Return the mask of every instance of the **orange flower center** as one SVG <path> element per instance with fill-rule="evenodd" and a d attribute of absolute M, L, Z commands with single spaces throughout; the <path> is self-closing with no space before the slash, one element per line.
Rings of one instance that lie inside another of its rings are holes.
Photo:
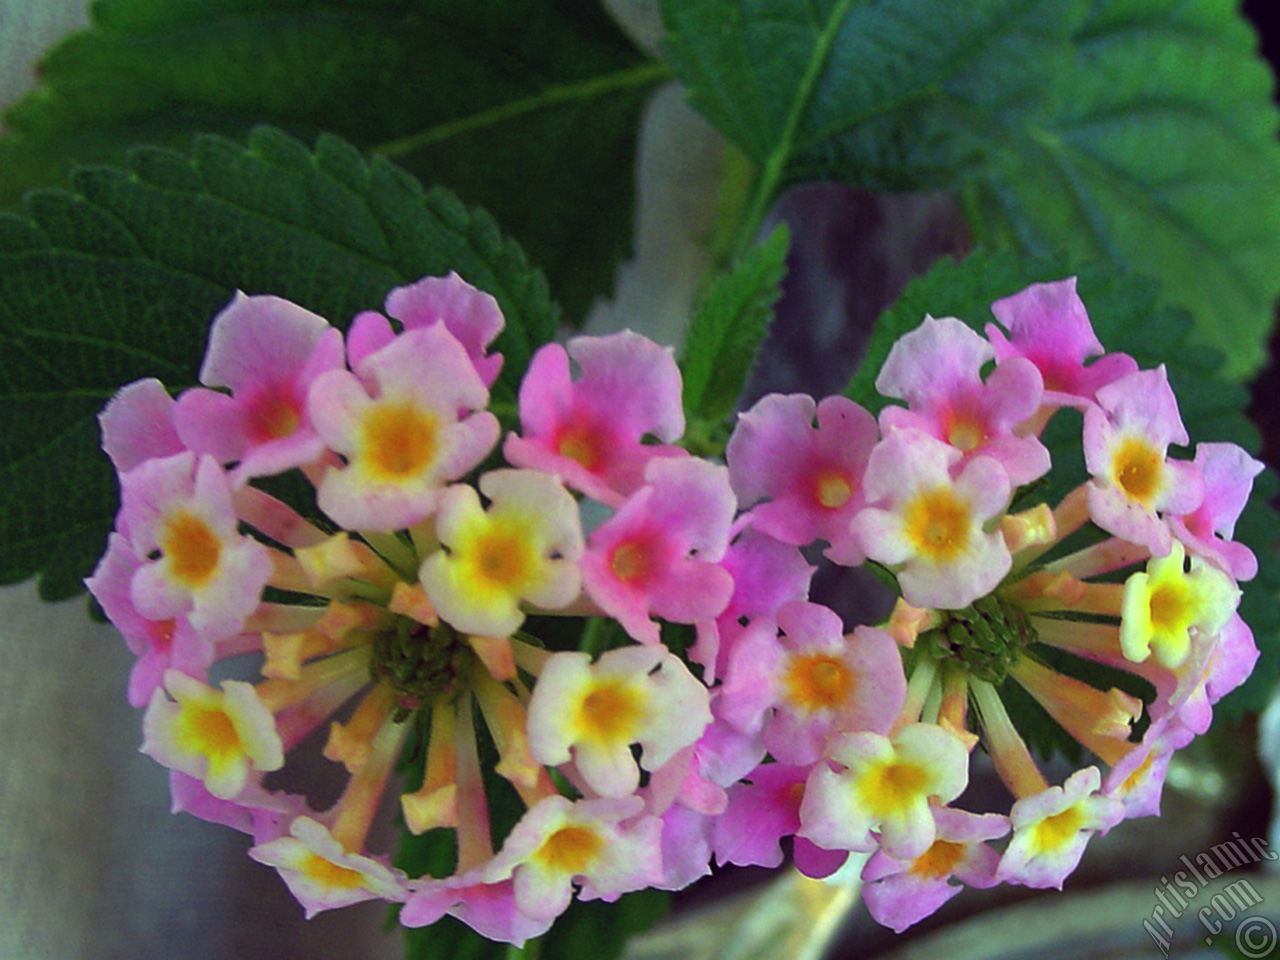
<path fill-rule="evenodd" d="M 309 853 L 300 868 L 301 873 L 321 886 L 332 889 L 352 890 L 364 885 L 365 878 L 359 871 L 344 867 L 314 853 Z"/>
<path fill-rule="evenodd" d="M 1160 489 L 1162 477 L 1163 456 L 1145 440 L 1130 437 L 1120 444 L 1113 457 L 1112 472 L 1116 482 L 1128 497 L 1145 506 L 1151 506 Z"/>
<path fill-rule="evenodd" d="M 905 511 L 905 528 L 907 537 L 914 545 L 918 553 L 938 562 L 951 560 L 963 552 L 968 542 L 971 519 L 968 505 L 959 499 L 950 489 L 944 487 L 920 493 Z"/>
<path fill-rule="evenodd" d="M 205 585 L 214 575 L 218 567 L 221 551 L 221 542 L 204 519 L 183 510 L 168 520 L 161 548 L 168 561 L 172 576 L 189 589 L 196 589 Z"/>
<path fill-rule="evenodd" d="M 793 657 L 784 676 L 784 683 L 790 704 L 807 711 L 834 708 L 847 702 L 855 687 L 855 675 L 842 660 L 832 654 L 808 654 Z"/>
<path fill-rule="evenodd" d="M 374 477 L 386 481 L 401 481 L 417 477 L 434 463 L 439 453 L 440 425 L 436 417 L 407 403 L 377 405 L 367 413 L 363 428 L 363 445 L 364 457 Z"/>
<path fill-rule="evenodd" d="M 636 730 L 643 716 L 643 699 L 638 691 L 631 686 L 615 680 L 606 680 L 597 684 L 583 700 L 579 709 L 579 724 L 596 740 L 613 743 L 633 741 Z"/>
<path fill-rule="evenodd" d="M 910 868 L 910 872 L 931 879 L 940 879 L 950 876 L 965 854 L 965 845 L 940 839 L 934 842 L 927 851 L 915 860 Z"/>
<path fill-rule="evenodd" d="M 572 825 L 562 827 L 545 840 L 533 856 L 545 866 L 560 873 L 574 875 L 580 874 L 591 866 L 605 846 L 605 840 L 595 831 L 583 826 Z"/>

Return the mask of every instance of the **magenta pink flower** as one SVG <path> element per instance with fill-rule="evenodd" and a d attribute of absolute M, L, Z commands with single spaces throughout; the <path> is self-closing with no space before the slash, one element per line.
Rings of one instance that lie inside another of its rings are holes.
<path fill-rule="evenodd" d="M 1257 559 L 1246 545 L 1231 540 L 1236 524 L 1252 489 L 1253 480 L 1265 467 L 1237 445 L 1229 443 L 1203 443 L 1197 445 L 1194 463 L 1204 479 L 1205 494 L 1200 506 L 1191 513 L 1166 518 L 1172 533 L 1192 552 L 1216 564 L 1238 580 L 1245 581 L 1252 579 L 1257 573 Z"/>
<path fill-rule="evenodd" d="M 749 624 L 760 618 L 772 620 L 775 611 L 786 602 L 806 599 L 815 568 L 808 564 L 798 547 L 784 543 L 755 529 L 751 523 L 751 515 L 734 523 L 737 530 L 720 564 L 732 577 L 734 588 L 729 603 L 715 620 L 699 624 L 697 643 L 689 650 L 689 658 L 706 668 L 704 677 L 709 684 L 724 673 L 733 645 Z"/>
<path fill-rule="evenodd" d="M 717 714 L 747 733 L 763 728 L 765 747 L 782 763 L 802 764 L 818 761 L 827 738 L 835 732 L 866 731 L 888 733 L 907 695 L 898 647 L 886 632 L 860 626 L 847 638 L 838 614 L 818 604 L 795 602 L 782 606 L 776 616 L 782 635 L 763 622 L 749 631 L 735 647 L 717 706 Z"/>
<path fill-rule="evenodd" d="M 844 397 L 830 396 L 817 405 L 807 394 L 780 395 L 768 395 L 741 416 L 725 450 L 732 485 L 741 503 L 749 505 L 768 498 L 751 511 L 754 527 L 786 543 L 803 546 L 821 537 L 830 545 L 825 554 L 836 562 L 855 566 L 866 558 L 849 532 L 849 520 L 864 503 L 862 478 L 868 456 L 879 436 L 875 420 L 866 410 Z"/>
<path fill-rule="evenodd" d="M 646 466 L 654 458 L 685 457 L 683 449 L 668 446 L 684 432 L 680 374 L 671 351 L 638 334 L 626 331 L 606 337 L 574 337 L 565 348 L 553 343 L 542 347 L 534 356 L 520 390 L 519 407 L 523 435 L 508 435 L 503 452 L 511 464 L 554 473 L 570 486 L 603 503 L 617 506 L 644 483 Z M 580 366 L 581 376 L 576 382 L 570 378 L 570 358 Z M 643 444 L 646 436 L 654 436 L 665 445 Z"/>
<path fill-rule="evenodd" d="M 988 324 L 985 330 L 999 361 L 1020 357 L 1032 361 L 1042 374 L 1045 393 L 1043 403 L 1054 406 L 1086 407 L 1099 388 L 1137 370 L 1136 361 L 1124 354 L 1107 354 L 1088 366 L 1085 361 L 1104 354 L 1104 347 L 1096 338 L 1086 311 L 1076 292 L 1076 277 L 1057 282 L 1036 284 L 992 304 L 991 311 L 1010 333 L 1008 338 L 994 325 Z"/>
<path fill-rule="evenodd" d="M 125 473 L 147 460 L 171 456 L 187 450 L 174 427 L 174 402 L 161 382 L 152 377 L 130 383 L 118 391 L 99 416 L 103 448 L 120 474 Z"/>
<path fill-rule="evenodd" d="M 584 589 L 600 608 L 618 620 L 633 638 L 645 643 L 659 643 L 659 628 L 652 615 L 681 624 L 712 620 L 723 611 L 733 592 L 732 576 L 717 563 L 726 551 L 735 502 L 725 469 L 701 460 L 680 458 L 653 460 L 646 473 L 647 484 L 627 500 L 616 514 L 591 533 L 581 566 Z"/>
<path fill-rule="evenodd" d="M 444 485 L 475 468 L 494 446 L 500 429 L 495 417 L 484 409 L 489 395 L 461 345 L 442 324 L 402 334 L 389 345 L 361 360 L 355 375 L 344 370 L 329 371 L 313 381 L 307 406 L 320 436 L 330 448 L 346 457 L 346 465 L 327 468 L 317 491 L 319 506 L 344 528 L 388 531 L 412 526 L 432 514 Z"/>
<path fill-rule="evenodd" d="M 203 638 L 216 640 L 238 633 L 247 617 L 258 605 L 261 592 L 273 569 L 265 546 L 239 533 L 229 479 L 212 457 L 204 456 L 197 462 L 191 452 L 144 463 L 122 477 L 122 523 L 135 556 L 148 559 L 132 576 L 130 598 L 137 613 L 156 622 L 184 616 Z"/>
<path fill-rule="evenodd" d="M 426 879 L 411 882 L 409 898 L 399 916 L 400 922 L 409 927 L 429 926 L 447 914 L 456 918 L 490 940 L 522 946 L 526 941 L 540 936 L 550 929 L 554 918 L 532 919 L 519 912 L 515 904 L 514 886 L 510 879 L 492 883 L 483 882 L 484 865 L 444 879 Z"/>
<path fill-rule="evenodd" d="M 880 850 L 874 853 L 863 869 L 863 897 L 870 913 L 877 921 L 899 933 L 931 914 L 966 887 L 990 888 L 997 883 L 995 875 L 1000 859 L 999 853 L 985 842 L 1005 836 L 1010 830 L 1009 819 L 999 814 L 975 814 L 947 807 L 935 807 L 936 840 L 924 853 L 911 860 L 897 860 Z"/>
<path fill-rule="evenodd" d="M 492 296 L 470 285 L 454 271 L 445 277 L 425 277 L 412 284 L 394 289 L 388 294 L 385 304 L 386 312 L 401 323 L 404 331 L 427 328 L 439 322 L 462 344 L 477 374 L 486 387 L 492 387 L 504 363 L 502 355 L 487 353 L 488 347 L 504 327 L 505 321 L 497 302 Z M 348 350 L 352 367 L 357 369 L 364 358 L 388 345 L 397 334 L 386 318 L 375 311 L 365 311 L 355 318 L 348 333 Z"/>
<path fill-rule="evenodd" d="M 270 475 L 315 461 L 325 448 L 311 424 L 306 408 L 307 392 L 312 381 L 324 371 L 340 369 L 345 359 L 341 333 L 324 319 L 288 301 L 274 296 L 247 296 L 238 292 L 230 304 L 214 320 L 199 380 L 206 386 L 189 389 L 178 398 L 174 419 L 177 431 L 187 446 L 198 453 L 214 455 L 222 464 L 238 463 L 231 476 L 239 482 L 255 476 Z M 228 394 L 208 387 L 229 388 Z"/>
<path fill-rule="evenodd" d="M 875 383 L 881 394 L 906 401 L 908 408 L 889 406 L 880 413 L 883 430 L 916 429 L 936 437 L 964 452 L 964 462 L 980 454 L 1001 463 L 1015 486 L 1026 484 L 1049 471 L 1049 451 L 1033 437 L 1020 435 L 1016 429 L 1039 410 L 1043 390 L 1040 374 L 1032 362 L 1015 356 L 1000 362 L 984 383 L 980 369 L 994 356 L 991 344 L 957 318 L 926 318 L 920 327 L 895 342 Z"/>
<path fill-rule="evenodd" d="M 138 658 L 129 676 L 128 699 L 133 707 L 145 707 L 154 692 L 162 686 L 164 671 L 173 668 L 194 677 L 203 677 L 207 668 L 215 659 L 215 644 L 198 633 L 185 616 L 156 620 L 145 617 L 137 611 L 132 599 L 132 579 L 144 563 L 119 533 L 111 533 L 107 549 L 92 577 L 84 582 L 110 620 L 121 632 L 129 648 Z"/>

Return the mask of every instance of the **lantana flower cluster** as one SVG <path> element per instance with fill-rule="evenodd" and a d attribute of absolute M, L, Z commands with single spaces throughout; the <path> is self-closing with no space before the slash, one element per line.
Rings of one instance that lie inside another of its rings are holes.
<path fill-rule="evenodd" d="M 504 359 L 490 348 L 505 323 L 495 299 L 450 274 L 402 287 L 342 331 L 279 297 L 238 295 L 214 320 L 198 386 L 174 397 L 155 379 L 125 386 L 101 415 L 104 447 L 118 470 L 122 504 L 107 552 L 87 585 L 137 656 L 127 696 L 143 713 L 143 750 L 169 769 L 174 808 L 249 833 L 251 857 L 278 870 L 308 914 L 376 897 L 399 905 L 404 925 L 427 925 L 449 913 L 492 939 L 516 943 L 543 934 L 574 898 L 611 900 L 640 888 L 680 889 L 724 864 L 781 865 L 785 846 L 801 871 L 818 878 L 865 853 L 865 899 L 877 920 L 901 931 L 970 885 L 1061 886 L 1091 839 L 1128 817 L 1155 814 L 1169 756 L 1209 726 L 1212 704 L 1247 677 L 1257 653 L 1236 605 L 1257 564 L 1232 531 L 1261 465 L 1234 444 L 1201 443 L 1190 460 L 1169 453 L 1188 441 L 1166 373 L 1102 350 L 1071 280 L 1035 286 L 995 304 L 985 337 L 958 320 L 929 318 L 893 346 L 875 384 L 889 404 L 876 416 L 844 396 L 768 395 L 740 416 L 719 463 L 685 451 L 680 373 L 671 351 L 631 331 L 542 346 L 522 379 L 513 430 L 487 408 Z M 876 565 L 895 579 L 901 596 L 887 622 L 852 626 L 808 596 L 815 564 Z M 448 875 L 409 877 L 367 844 L 379 807 L 394 800 L 409 832 L 445 831 L 457 852 Z M 1013 686 L 1027 692 L 1092 761 L 1051 785 L 1005 706 Z M 1088 478 L 1055 503 L 1036 502 L 1055 464 L 1039 437 L 1056 416 L 1077 424 Z M 302 743 L 316 741 L 346 784 L 335 804 L 317 810 L 289 782 Z M 998 811 L 965 808 L 975 756 L 988 755 L 1012 799 Z M 534 633 L 550 617 L 589 618 L 584 635 L 618 642 L 565 650 Z M 497 781 L 521 809 L 503 836 L 490 815 Z M 290 477 L 314 505 L 281 500 Z M 1116 681 L 1100 687 L 1083 664 Z"/>

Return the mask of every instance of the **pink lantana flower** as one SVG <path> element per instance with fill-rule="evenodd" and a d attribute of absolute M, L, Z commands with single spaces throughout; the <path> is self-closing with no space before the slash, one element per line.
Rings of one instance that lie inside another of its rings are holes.
<path fill-rule="evenodd" d="M 812 763 L 820 757 L 827 737 L 834 732 L 856 730 L 887 734 L 903 704 L 907 689 L 896 642 L 885 632 L 861 626 L 846 638 L 840 617 L 828 608 L 807 602 L 786 603 L 776 614 L 781 636 L 774 629 L 752 630 L 736 645 L 717 706 L 717 713 L 747 733 L 763 727 L 765 747 L 779 762 L 797 764 Z"/>
<path fill-rule="evenodd" d="M 497 378 L 503 363 L 502 355 L 487 353 L 488 347 L 504 327 L 505 321 L 497 302 L 491 295 L 469 284 L 454 271 L 445 277 L 425 277 L 412 284 L 394 289 L 387 296 L 385 306 L 387 314 L 401 322 L 404 331 L 427 328 L 440 322 L 463 346 L 483 384 L 490 388 Z M 348 349 L 351 366 L 358 367 L 367 356 L 388 345 L 397 335 L 387 318 L 375 311 L 365 311 L 355 317 L 348 334 Z"/>
<path fill-rule="evenodd" d="M 586 785 L 603 797 L 625 797 L 639 787 L 639 769 L 630 749 L 633 744 L 641 745 L 640 767 L 652 771 L 661 767 L 681 750 L 695 743 L 711 720 L 707 690 L 676 657 L 660 645 L 613 649 L 603 654 L 594 665 L 586 653 L 566 652 L 553 654 L 542 669 L 529 706 L 528 733 L 532 756 L 541 764 L 560 765 L 573 760 Z"/>
<path fill-rule="evenodd" d="M 782 838 L 794 835 L 801 827 L 800 811 L 810 767 L 772 763 L 758 767 L 745 778 L 747 782 L 735 784 L 728 791 L 729 800 L 725 812 L 715 819 L 712 839 L 717 864 L 754 865 L 777 868 L 783 861 Z M 803 837 L 796 837 L 793 852 L 797 866 L 809 877 L 829 876 L 847 857 L 847 851 L 824 850 Z"/>
<path fill-rule="evenodd" d="M 239 533 L 229 480 L 215 460 L 207 455 L 196 462 L 194 454 L 188 453 L 146 462 L 122 477 L 122 529 L 126 530 L 135 556 L 148 559 L 132 577 L 130 598 L 136 611 L 147 619 L 161 621 L 184 616 L 201 636 L 212 641 L 238 633 L 249 614 L 255 609 L 273 568 L 265 546 Z"/>
<path fill-rule="evenodd" d="M 644 643 L 659 643 L 659 628 L 651 614 L 678 623 L 696 623 L 716 618 L 724 609 L 733 593 L 732 575 L 718 564 L 727 549 L 735 502 L 725 469 L 700 459 L 654 459 L 646 472 L 647 483 L 588 538 L 588 548 L 581 565 L 584 590 L 608 614 L 617 619 L 632 637 Z"/>
<path fill-rule="evenodd" d="M 865 501 L 862 491 L 862 477 L 868 457 L 879 436 L 873 415 L 849 399 L 833 395 L 817 404 L 806 394 L 781 395 L 768 395 L 741 416 L 724 452 L 731 482 L 741 503 L 750 504 L 768 498 L 751 510 L 752 523 L 757 529 L 784 542 L 801 546 L 820 538 L 828 542 L 827 556 L 835 562 L 854 566 L 866 559 L 849 531 L 849 521 Z"/>
<path fill-rule="evenodd" d="M 1248 499 L 1255 478 L 1265 467 L 1235 443 L 1203 443 L 1197 445 L 1194 465 L 1204 478 L 1205 494 L 1200 506 L 1191 513 L 1165 517 L 1171 531 L 1190 551 L 1213 562 L 1240 581 L 1251 580 L 1257 574 L 1257 559 L 1248 547 L 1232 540 L 1236 523 Z"/>
<path fill-rule="evenodd" d="M 986 331 L 997 359 L 1025 358 L 1035 364 L 1043 379 L 1045 405 L 1086 407 L 1093 399 L 1098 389 L 1138 369 L 1137 363 L 1125 354 L 1104 354 L 1104 348 L 1095 335 L 1086 311 L 1076 292 L 1076 277 L 1056 282 L 1036 284 L 992 304 L 991 311 L 1009 332 L 1008 339 L 996 325 L 987 324 Z M 1087 366 L 1086 361 L 1095 357 L 1101 358 Z"/>
<path fill-rule="evenodd" d="M 308 919 L 320 912 L 372 899 L 382 899 L 392 902 L 403 902 L 407 896 L 407 879 L 404 874 L 370 857 L 346 851 L 324 825 L 303 815 L 292 822 L 289 835 L 251 848 L 248 855 L 259 862 L 276 868 L 291 891 L 303 907 Z"/>
<path fill-rule="evenodd" d="M 496 442 L 500 430 L 496 418 L 485 410 L 489 395 L 461 345 L 442 324 L 411 331 L 361 361 L 355 374 L 337 369 L 319 376 L 312 385 L 307 406 L 317 431 L 330 448 L 347 458 L 345 466 L 327 468 L 317 490 L 319 506 L 336 522 L 347 528 L 386 531 L 409 527 L 430 516 L 445 484 L 464 475 L 480 463 Z M 461 417 L 459 411 L 479 411 Z"/>
<path fill-rule="evenodd" d="M 689 651 L 689 658 L 705 667 L 704 677 L 710 684 L 725 670 L 734 645 L 750 624 L 761 618 L 772 620 L 775 611 L 786 602 L 806 599 L 815 568 L 808 563 L 798 547 L 785 543 L 755 529 L 749 516 L 734 523 L 737 530 L 720 564 L 732 577 L 734 588 L 728 605 L 714 620 L 698 624 L 697 641 Z"/>
<path fill-rule="evenodd" d="M 574 803 L 556 794 L 541 801 L 526 812 L 482 875 L 489 884 L 512 878 L 516 908 L 534 920 L 554 919 L 569 906 L 574 884 L 581 884 L 580 898 L 613 900 L 622 894 L 663 881 L 660 849 L 662 822 L 658 817 L 640 815 L 644 803 L 639 797 L 585 800 Z"/>
<path fill-rule="evenodd" d="M 617 506 L 644 483 L 647 464 L 656 458 L 687 456 L 684 450 L 669 445 L 685 431 L 680 374 L 671 351 L 638 334 L 627 331 L 603 337 L 576 337 L 566 347 L 548 343 L 535 353 L 519 393 L 519 409 L 523 435 L 508 435 L 503 452 L 510 463 L 557 474 L 569 486 L 609 506 Z M 581 377 L 575 382 L 570 377 L 570 357 L 581 367 Z M 643 438 L 654 435 L 663 445 L 645 444 Z"/>
<path fill-rule="evenodd" d="M 516 908 L 513 882 L 509 879 L 494 883 L 483 882 L 483 874 L 487 865 L 482 865 L 466 872 L 442 879 L 424 879 L 410 882 L 410 895 L 399 915 L 399 921 L 405 926 L 413 928 L 431 925 L 447 914 L 456 918 L 490 940 L 521 946 L 527 941 L 543 935 L 552 925 L 554 918 L 530 919 Z"/>
<path fill-rule="evenodd" d="M 918 607 L 961 608 L 992 591 L 1010 569 L 1012 558 L 999 531 L 986 529 L 988 523 L 1002 513 L 1010 500 L 1011 486 L 1007 473 L 997 461 L 987 457 L 973 458 L 953 479 L 951 469 L 962 459 L 962 451 L 930 435 L 913 430 L 897 430 L 884 439 L 871 454 L 864 483 L 869 504 L 852 520 L 852 529 L 869 557 L 896 568 L 906 602 Z"/>
<path fill-rule="evenodd" d="M 439 616 L 461 631 L 483 636 L 507 637 L 523 623 L 522 601 L 546 609 L 559 609 L 572 601 L 580 591 L 577 563 L 584 549 L 576 502 L 554 476 L 526 470 L 498 470 L 481 476 L 479 488 L 493 503 L 485 512 L 474 488 L 463 485 L 450 486 L 441 497 L 435 533 L 446 549 L 434 553 L 423 562 L 420 572 L 421 583 Z"/>
<path fill-rule="evenodd" d="M 147 460 L 172 456 L 187 450 L 174 427 L 175 402 L 159 380 L 148 378 L 125 385 L 117 392 L 99 416 L 103 448 L 120 474 L 126 473 Z"/>
<path fill-rule="evenodd" d="M 915 429 L 930 434 L 961 450 L 966 459 L 981 455 L 999 461 L 1015 486 L 1028 483 L 1046 473 L 1051 463 L 1047 449 L 1034 437 L 1017 435 L 1016 428 L 1034 415 L 1040 406 L 1043 389 L 1040 373 L 1031 361 L 1016 356 L 1002 361 L 983 383 L 980 369 L 995 355 L 990 344 L 959 319 L 926 317 L 921 326 L 895 342 L 875 382 L 879 393 L 906 401 L 908 408 L 889 406 L 880 413 L 883 430 Z"/>
<path fill-rule="evenodd" d="M 1120 801 L 1100 794 L 1101 776 L 1096 766 L 1074 772 L 1061 787 L 1054 786 L 1016 801 L 1010 813 L 1013 835 L 1001 859 L 997 873 L 997 880 L 1038 888 L 1060 888 L 1064 880 L 1077 866 L 1088 842 L 1094 833 L 1105 833 L 1124 818 L 1124 806 Z"/>
<path fill-rule="evenodd" d="M 134 575 L 144 564 L 120 534 L 112 532 L 108 541 L 108 548 L 91 577 L 84 582 L 110 620 L 121 632 L 129 648 L 138 657 L 129 678 L 128 697 L 131 706 L 143 707 L 150 701 L 154 692 L 162 686 L 164 672 L 171 668 L 201 678 L 215 657 L 214 643 L 200 635 L 184 616 L 156 620 L 144 617 L 133 604 L 131 586 Z"/>
<path fill-rule="evenodd" d="M 999 814 L 975 814 L 947 807 L 935 807 L 936 840 L 924 853 L 912 860 L 897 860 L 880 850 L 874 853 L 862 871 L 863 898 L 872 916 L 880 923 L 899 933 L 933 913 L 967 886 L 986 889 L 997 884 L 995 873 L 1000 860 L 1000 854 L 985 842 L 1006 836 L 1010 828 L 1009 819 Z"/>
<path fill-rule="evenodd" d="M 311 423 L 306 407 L 309 385 L 323 372 L 341 369 L 345 360 L 342 334 L 322 317 L 275 296 L 249 296 L 239 293 L 214 320 L 199 381 L 206 386 L 189 389 L 179 397 L 175 414 L 176 430 L 190 450 L 212 455 L 225 464 L 239 461 L 232 474 L 237 481 L 276 473 L 315 461 L 325 448 Z M 229 394 L 208 387 L 229 388 Z"/>
<path fill-rule="evenodd" d="M 878 845 L 888 855 L 900 860 L 912 860 L 924 854 L 937 838 L 931 802 L 946 804 L 958 797 L 968 783 L 968 750 L 958 737 L 934 724 L 915 723 L 906 725 L 890 737 L 868 732 L 846 733 L 833 738 L 826 748 L 826 757 L 844 768 L 838 772 L 824 762 L 816 765 L 808 780 L 800 812 L 802 828 L 798 833 L 824 848 L 868 852 Z"/>
<path fill-rule="evenodd" d="M 201 779 L 211 794 L 225 801 L 237 797 L 249 782 L 250 770 L 264 772 L 280 769 L 284 761 L 283 747 L 271 711 L 259 700 L 251 684 L 228 680 L 219 690 L 172 669 L 164 676 L 164 688 L 155 690 L 143 720 L 144 740 L 142 751 L 165 766 Z"/>
<path fill-rule="evenodd" d="M 1159 815 L 1161 794 L 1169 763 L 1175 751 L 1187 745 L 1196 736 L 1191 730 L 1179 722 L 1174 715 L 1152 724 L 1144 736 L 1140 748 L 1133 750 L 1113 766 L 1101 783 L 1103 795 L 1119 800 L 1124 806 L 1126 819 L 1138 817 Z"/>
<path fill-rule="evenodd" d="M 1163 365 L 1156 369 L 1134 372 L 1097 390 L 1097 404 L 1085 410 L 1083 440 L 1086 466 L 1093 479 L 1087 489 L 1090 518 L 1107 532 L 1150 549 L 1158 557 L 1170 550 L 1171 534 L 1159 514 L 1186 515 L 1198 509 L 1204 497 L 1204 480 L 1195 464 L 1166 459 L 1166 450 L 1171 443 L 1186 444 L 1189 440 L 1177 410 L 1177 404 Z"/>

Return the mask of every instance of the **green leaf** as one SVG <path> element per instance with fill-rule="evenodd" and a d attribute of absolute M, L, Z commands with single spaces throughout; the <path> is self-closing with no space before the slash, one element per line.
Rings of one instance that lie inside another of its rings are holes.
<path fill-rule="evenodd" d="M 773 316 L 773 306 L 779 296 L 789 244 L 789 234 L 785 225 L 779 225 L 761 244 L 750 251 L 736 266 L 713 282 L 698 307 L 691 322 L 681 363 L 684 409 L 689 419 L 715 423 L 723 420 L 731 413 L 768 332 Z"/>
<path fill-rule="evenodd" d="M 1185 312 L 1164 305 L 1156 282 L 1100 263 L 1079 270 L 1077 287 L 1098 337 L 1107 350 L 1130 353 L 1144 369 L 1165 363 L 1191 442 L 1235 441 L 1256 456 L 1262 446 L 1259 432 L 1246 415 L 1250 395 L 1240 385 L 1223 379 L 1221 353 L 1187 346 L 1192 323 Z M 958 317 L 978 331 L 994 321 L 989 304 L 1034 283 L 1061 279 L 1069 273 L 1062 260 L 1028 258 L 1009 252 L 993 253 L 979 250 L 958 263 L 946 259 L 909 285 L 897 302 L 878 319 L 865 358 L 845 394 L 877 413 L 887 402 L 874 391 L 874 380 L 893 342 L 920 324 L 926 314 Z M 1245 585 L 1240 612 L 1254 633 L 1262 658 L 1251 679 L 1217 708 L 1229 716 L 1264 706 L 1280 670 L 1280 612 L 1274 599 L 1280 591 L 1280 516 L 1270 504 L 1277 488 L 1277 477 L 1269 469 L 1257 478 L 1253 495 L 1235 530 L 1236 538 L 1250 547 L 1259 560 L 1259 576 Z M 1081 418 L 1073 411 L 1059 412 L 1043 437 L 1055 464 L 1048 485 L 1036 495 L 1052 504 L 1087 478 L 1081 450 Z M 1019 722 L 1029 722 L 1039 745 L 1055 742 L 1047 715 L 1019 708 Z M 1191 449 L 1175 453 L 1189 458 Z"/>
<path fill-rule="evenodd" d="M 1162 296 L 1191 308 L 1196 324 L 1193 341 L 1227 351 L 1226 377 L 1241 378 L 1261 362 L 1280 276 L 1280 152 L 1269 74 L 1247 21 L 1225 0 L 908 0 L 789 2 L 766 0 L 663 0 L 668 53 L 695 106 L 759 165 L 760 174 L 745 228 L 750 233 L 783 185 L 832 178 L 869 189 L 949 189 L 961 191 L 979 239 L 1038 255 L 1066 253 L 1072 263 L 1103 260 L 1149 273 L 1162 283 Z"/>
<path fill-rule="evenodd" d="M 383 158 L 366 163 L 351 145 L 323 136 L 313 152 L 275 129 L 254 130 L 248 149 L 214 136 L 199 137 L 190 157 L 166 149 L 144 148 L 131 152 L 126 169 L 87 167 L 73 177 L 74 192 L 38 191 L 27 196 L 24 216 L 0 215 L 0 412 L 0 582 L 15 582 L 39 573 L 41 595 L 50 600 L 75 595 L 101 553 L 118 504 L 113 471 L 98 447 L 96 415 L 118 387 L 139 377 L 158 376 L 173 392 L 195 383 L 209 323 L 236 291 L 276 294 L 302 304 L 343 328 L 359 310 L 380 308 L 389 288 L 453 270 L 497 298 L 508 322 L 496 345 L 507 359 L 493 396 L 510 402 L 532 352 L 556 333 L 558 315 L 542 277 L 484 211 L 469 209 L 444 190 L 427 190 Z"/>
<path fill-rule="evenodd" d="M 0 202 L 13 203 L 24 188 L 62 183 L 72 161 L 121 164 L 126 148 L 140 141 L 186 149 L 196 130 L 242 139 L 254 124 L 268 123 L 308 140 L 332 130 L 365 151 L 382 152 L 426 183 L 445 183 L 468 202 L 483 205 L 547 268 L 573 317 L 581 317 L 596 296 L 611 289 L 616 264 L 630 246 L 635 138 L 641 107 L 667 68 L 642 56 L 603 13 L 597 0 L 492 0 L 329 0 L 321 6 L 305 0 L 102 0 L 92 6 L 94 26 L 59 45 L 43 63 L 41 86 L 8 113 L 11 135 L 0 143 Z"/>
<path fill-rule="evenodd" d="M 1222 376 L 1240 380 L 1263 364 L 1280 277 L 1280 144 L 1276 141 L 1277 114 L 1270 97 L 1275 79 L 1257 53 L 1257 38 L 1234 4 L 1212 0 L 1108 0 L 1096 3 L 1074 38 L 1076 54 L 1068 67 L 1054 75 L 1051 91 L 1056 107 L 1051 115 L 992 139 L 987 165 L 976 171 L 969 191 L 979 236 L 1000 237 L 1033 254 L 1066 249 L 1076 262 L 1090 259 L 1117 262 L 1160 280 L 1167 301 L 1187 307 L 1196 321 L 1190 342 L 1216 347 L 1227 354 Z"/>

